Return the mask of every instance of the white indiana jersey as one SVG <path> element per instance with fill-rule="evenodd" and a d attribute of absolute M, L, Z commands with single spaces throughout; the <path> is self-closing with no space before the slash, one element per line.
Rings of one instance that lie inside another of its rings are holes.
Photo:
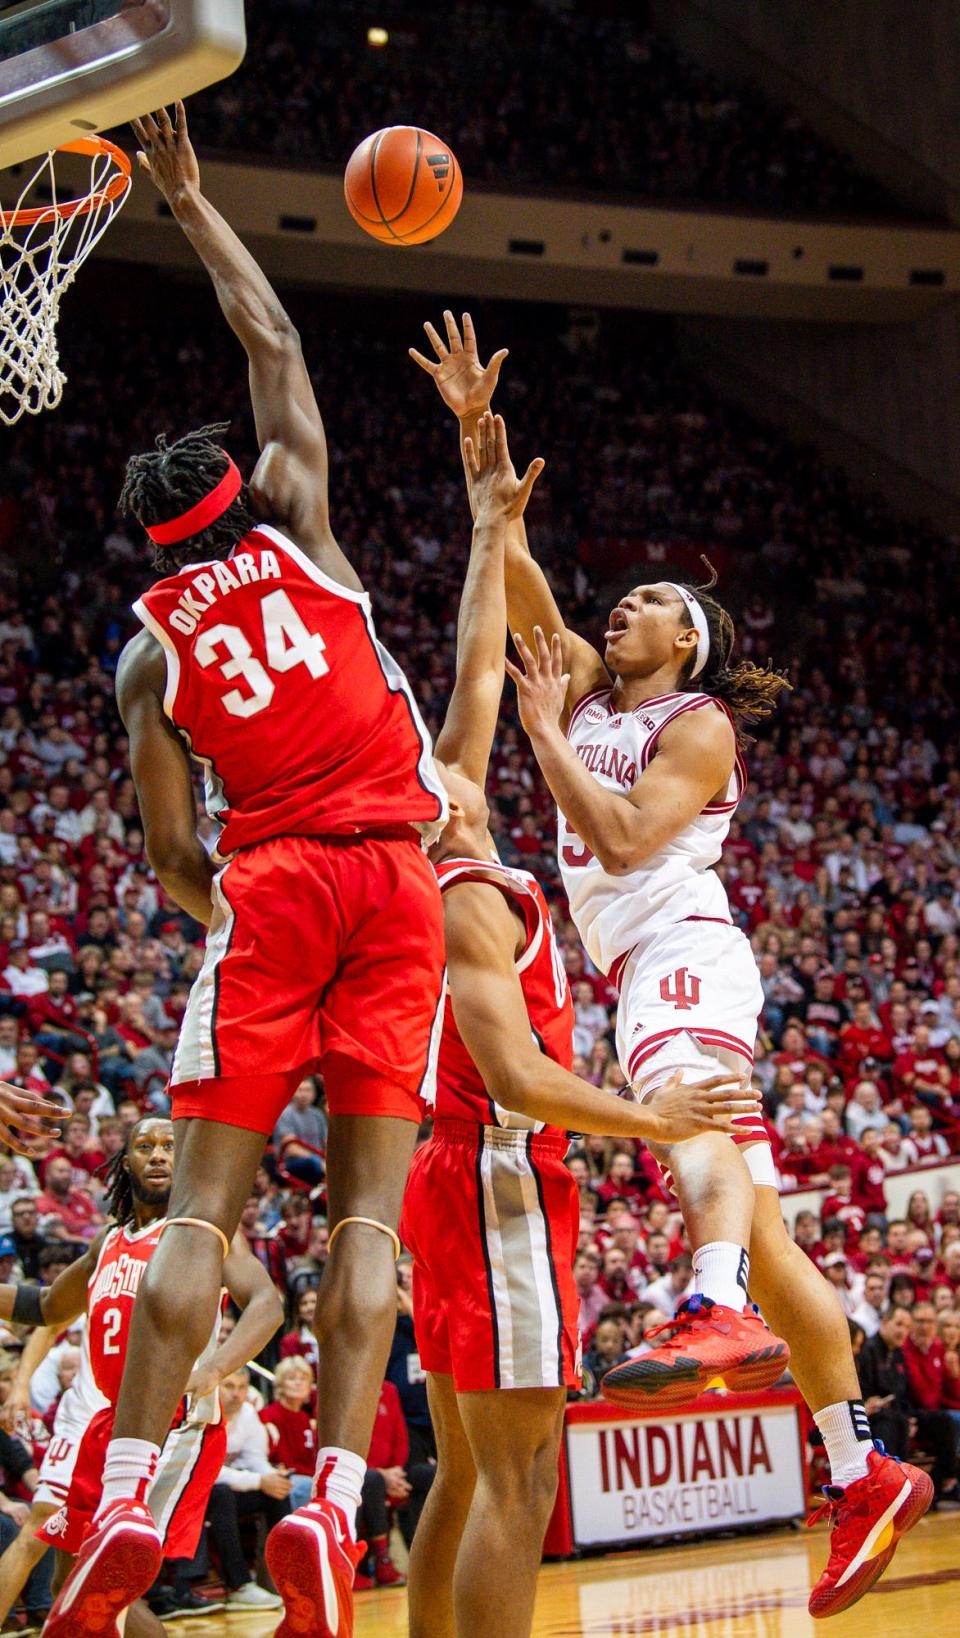
<path fill-rule="evenodd" d="M 85 1316 L 80 1347 L 80 1363 L 73 1382 L 62 1398 L 55 1418 L 54 1431 L 58 1432 L 62 1414 L 65 1421 L 73 1424 L 82 1423 L 85 1427 L 96 1413 L 108 1406 L 109 1402 L 96 1385 L 89 1348 L 89 1327 Z"/>
<path fill-rule="evenodd" d="M 725 887 L 711 867 L 719 860 L 732 816 L 747 784 L 740 752 L 722 800 L 711 803 L 657 854 L 627 875 L 610 876 L 558 811 L 558 858 L 573 920 L 590 957 L 599 970 L 617 980 L 625 957 L 640 945 L 647 945 L 660 929 L 690 919 L 732 922 Z M 644 702 L 633 711 L 618 714 L 612 706 L 610 687 L 589 693 L 576 703 L 566 734 L 583 763 L 604 787 L 627 794 L 652 761 L 662 729 L 686 713 L 711 709 L 727 712 L 723 703 L 703 693 L 673 693 Z"/>

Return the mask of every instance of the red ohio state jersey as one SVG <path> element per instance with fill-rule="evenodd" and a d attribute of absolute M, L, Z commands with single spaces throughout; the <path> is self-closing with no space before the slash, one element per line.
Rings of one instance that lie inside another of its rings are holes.
<path fill-rule="evenodd" d="M 98 1390 L 111 1405 L 116 1405 L 121 1385 L 134 1304 L 143 1274 L 159 1242 L 166 1219 L 160 1219 L 137 1231 L 131 1226 L 116 1227 L 108 1232 L 103 1242 L 93 1276 L 88 1286 L 87 1321 L 84 1333 L 82 1372 L 86 1366 Z M 219 1398 L 215 1393 L 206 1400 L 194 1402 L 192 1413 L 197 1421 L 219 1421 Z M 218 1315 L 210 1342 L 203 1356 L 205 1360 L 215 1343 L 220 1328 Z"/>
<path fill-rule="evenodd" d="M 554 935 L 549 909 L 541 888 L 532 875 L 487 859 L 451 858 L 436 866 L 441 893 L 462 882 L 480 882 L 497 888 L 522 915 L 528 936 L 516 966 L 533 1035 L 544 1053 L 568 1071 L 572 1066 L 574 1011 L 570 987 Z M 460 1035 L 455 1022 L 450 992 L 446 996 L 437 1072 L 436 1115 L 513 1128 L 558 1131 L 502 1108 L 488 1093 L 483 1080 Z"/>
<path fill-rule="evenodd" d="M 226 560 L 194 564 L 152 586 L 134 605 L 135 612 L 164 649 L 168 668 L 164 709 L 206 771 L 206 808 L 224 827 L 217 849 L 224 856 L 276 836 L 345 834 L 410 822 L 431 842 L 447 820 L 446 796 L 433 762 L 431 742 L 403 672 L 377 639 L 368 595 L 339 585 L 275 528 L 261 525 L 241 541 Z"/>

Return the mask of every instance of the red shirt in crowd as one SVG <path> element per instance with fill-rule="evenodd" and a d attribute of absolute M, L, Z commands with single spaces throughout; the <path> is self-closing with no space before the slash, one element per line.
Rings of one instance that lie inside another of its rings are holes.
<path fill-rule="evenodd" d="M 932 1411 L 942 1408 L 942 1401 L 944 1378 L 944 1344 L 938 1339 L 934 1339 L 924 1354 L 908 1336 L 901 1347 L 904 1355 L 911 1398 L 919 1408 Z"/>
<path fill-rule="evenodd" d="M 276 1401 L 264 1407 L 259 1416 L 267 1429 L 270 1460 L 291 1473 L 313 1476 L 316 1465 L 316 1424 L 305 1409 L 294 1410 Z"/>
<path fill-rule="evenodd" d="M 90 1196 L 75 1188 L 71 1188 L 65 1195 L 59 1196 L 45 1190 L 37 1196 L 35 1204 L 40 1218 L 54 1215 L 60 1218 L 69 1235 L 85 1239 L 91 1238 L 102 1221 L 101 1215 Z"/>
<path fill-rule="evenodd" d="M 822 1221 L 826 1222 L 832 1219 L 837 1219 L 845 1225 L 848 1245 L 858 1239 L 865 1225 L 866 1213 L 862 1207 L 851 1200 L 835 1194 L 829 1194 L 823 1201 L 821 1211 Z"/>
<path fill-rule="evenodd" d="M 398 1392 L 393 1383 L 385 1381 L 382 1385 L 367 1462 L 368 1467 L 383 1469 L 399 1466 L 405 1468 L 409 1455 L 409 1437 Z"/>
<path fill-rule="evenodd" d="M 870 1160 L 865 1154 L 861 1154 L 852 1162 L 853 1180 L 853 1198 L 856 1204 L 868 1214 L 886 1215 L 885 1181 L 886 1171 L 880 1159 Z"/>
<path fill-rule="evenodd" d="M 839 1063 L 845 1079 L 856 1076 L 863 1061 L 868 1057 L 886 1061 L 892 1057 L 891 1043 L 883 1031 L 874 1027 L 861 1028 L 853 1023 L 842 1028 L 839 1040 Z"/>

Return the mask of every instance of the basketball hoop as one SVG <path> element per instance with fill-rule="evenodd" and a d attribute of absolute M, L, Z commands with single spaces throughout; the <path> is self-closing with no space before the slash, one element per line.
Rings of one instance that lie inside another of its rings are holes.
<path fill-rule="evenodd" d="M 75 140 L 42 156 L 11 212 L 0 207 L 0 420 L 11 426 L 25 413 L 38 414 L 59 404 L 66 378 L 59 366 L 56 328 L 61 297 L 129 194 L 131 162 L 123 151 L 103 137 L 93 136 Z M 68 200 L 58 200 L 55 161 L 60 153 L 83 155 L 90 160 L 87 190 Z M 24 203 L 39 184 L 44 184 L 50 202 L 29 208 Z"/>

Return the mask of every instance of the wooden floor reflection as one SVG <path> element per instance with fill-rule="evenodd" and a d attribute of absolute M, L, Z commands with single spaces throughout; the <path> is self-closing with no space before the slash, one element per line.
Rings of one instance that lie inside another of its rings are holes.
<path fill-rule="evenodd" d="M 854 1608 L 828 1622 L 814 1622 L 806 1612 L 808 1593 L 826 1557 L 826 1531 L 786 1531 L 695 1546 L 680 1546 L 547 1566 L 541 1572 L 534 1629 L 535 1638 L 776 1638 L 947 1638 L 958 1630 L 960 1615 L 960 1512 L 928 1517 L 907 1537 L 878 1587 Z M 407 1638 L 404 1593 L 399 1591 L 364 1594 L 358 1598 L 355 1638 Z M 272 1638 L 276 1620 L 213 1617 L 167 1628 L 183 1638 L 216 1628 L 234 1638 Z"/>

